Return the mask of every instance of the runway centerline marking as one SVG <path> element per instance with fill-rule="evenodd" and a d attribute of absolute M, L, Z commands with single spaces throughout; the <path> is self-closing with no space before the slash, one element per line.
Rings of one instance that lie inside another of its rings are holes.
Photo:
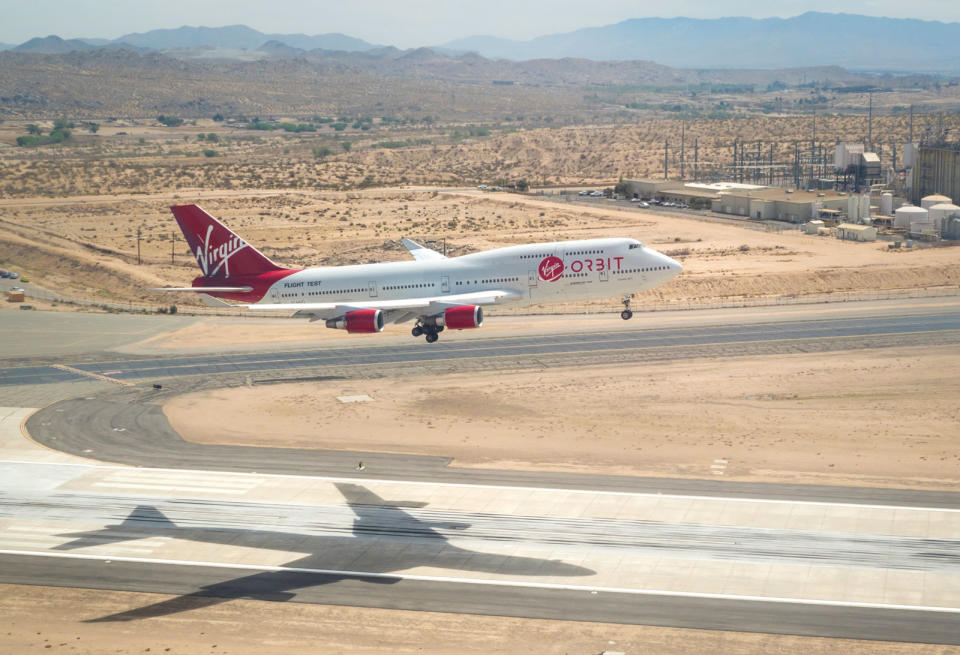
<path fill-rule="evenodd" d="M 916 511 L 954 513 L 960 513 L 960 508 L 947 508 L 897 505 L 866 504 L 804 500 L 700 495 L 672 493 L 639 492 L 528 486 L 384 479 L 357 477 L 318 476 L 235 471 L 210 471 L 181 468 L 156 468 L 71 462 L 44 462 L 13 460 L 0 460 L 0 464 L 28 464 L 42 466 L 69 466 L 100 470 L 142 471 L 205 475 L 215 474 L 227 476 L 254 477 L 265 479 L 285 479 L 336 482 L 378 484 L 404 486 L 428 486 L 473 489 L 482 489 L 574 494 L 589 494 L 619 497 L 637 497 L 773 504 L 777 503 L 794 505 Z"/>
<path fill-rule="evenodd" d="M 400 581 L 407 580 L 413 581 L 527 588 L 570 591 L 692 598 L 738 601 L 898 610 L 960 614 L 960 607 L 907 605 L 783 597 L 776 597 L 627 588 L 522 581 L 409 574 L 353 571 L 201 561 L 179 560 L 156 558 L 35 551 L 24 551 L 1 549 L 0 555 L 65 558 L 109 562 L 119 562 L 217 568 L 233 570 L 310 574 L 336 576 L 347 578 L 371 578 Z"/>

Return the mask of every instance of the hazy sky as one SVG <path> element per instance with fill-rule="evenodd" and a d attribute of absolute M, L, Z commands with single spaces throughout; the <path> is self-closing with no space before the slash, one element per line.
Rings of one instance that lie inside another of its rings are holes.
<path fill-rule="evenodd" d="M 471 2 L 449 0 L 247 0 L 7 0 L 0 0 L 0 42 L 17 44 L 33 37 L 54 34 L 64 37 L 115 38 L 128 33 L 192 25 L 216 26 L 244 24 L 264 32 L 317 34 L 337 31 L 381 45 L 394 45 L 401 48 L 441 44 L 456 38 L 481 34 L 520 39 L 618 22 L 629 18 L 683 16 L 709 18 L 725 16 L 788 17 L 811 10 L 955 22 L 960 22 L 960 0 L 671 0 L 490 0 Z"/>

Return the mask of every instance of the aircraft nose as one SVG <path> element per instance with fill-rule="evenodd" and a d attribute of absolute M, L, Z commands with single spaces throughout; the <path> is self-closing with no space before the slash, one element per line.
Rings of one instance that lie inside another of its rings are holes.
<path fill-rule="evenodd" d="M 664 263 L 668 268 L 670 272 L 672 277 L 677 275 L 683 270 L 683 266 L 677 261 L 665 255 L 660 255 L 663 257 Z"/>

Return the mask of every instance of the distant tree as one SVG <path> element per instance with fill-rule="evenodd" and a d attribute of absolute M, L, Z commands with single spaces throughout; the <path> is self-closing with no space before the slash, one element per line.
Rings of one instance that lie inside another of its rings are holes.
<path fill-rule="evenodd" d="M 26 129 L 27 129 L 28 134 L 34 135 L 38 135 L 42 134 L 41 128 L 35 124 L 28 124 Z"/>
<path fill-rule="evenodd" d="M 94 134 L 98 131 L 100 126 L 96 123 L 91 121 L 92 122 L 86 122 L 84 125 L 88 131 L 92 134 Z"/>
<path fill-rule="evenodd" d="M 159 115 L 157 119 L 160 123 L 168 127 L 176 127 L 182 125 L 184 121 L 180 118 L 171 116 Z"/>
<path fill-rule="evenodd" d="M 223 115 L 220 113 L 218 113 L 213 116 L 212 120 L 216 122 L 222 122 L 225 120 Z"/>
<path fill-rule="evenodd" d="M 341 144 L 342 149 L 346 152 L 350 151 L 352 147 L 352 143 L 349 141 L 342 141 Z"/>
<path fill-rule="evenodd" d="M 71 129 L 75 127 L 74 122 L 69 122 L 65 119 L 56 119 L 54 122 L 54 130 L 62 130 Z"/>
<path fill-rule="evenodd" d="M 515 186 L 518 191 L 524 192 L 528 191 L 529 187 L 529 182 L 525 179 L 521 179 L 516 182 Z"/>
<path fill-rule="evenodd" d="M 312 148 L 313 156 L 317 159 L 324 159 L 332 154 L 332 150 L 328 147 L 315 146 Z"/>
<path fill-rule="evenodd" d="M 203 152 L 204 156 L 208 157 L 208 158 L 212 157 L 216 157 L 218 154 L 216 150 L 210 149 L 204 149 Z"/>
<path fill-rule="evenodd" d="M 221 141 L 220 140 L 219 136 L 215 133 L 207 133 L 206 137 L 206 141 L 210 143 L 218 143 Z"/>
<path fill-rule="evenodd" d="M 200 141 L 204 141 L 206 138 L 206 134 L 204 133 L 199 133 L 197 139 Z"/>

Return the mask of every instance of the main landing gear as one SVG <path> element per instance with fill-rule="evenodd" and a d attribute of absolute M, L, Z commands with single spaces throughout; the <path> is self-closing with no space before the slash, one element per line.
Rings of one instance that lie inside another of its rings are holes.
<path fill-rule="evenodd" d="M 412 336 L 416 337 L 425 336 L 425 341 L 428 343 L 434 343 L 439 339 L 438 334 L 444 330 L 444 326 L 438 326 L 426 325 L 419 321 L 411 330 Z"/>
<path fill-rule="evenodd" d="M 624 320 L 628 320 L 633 317 L 633 313 L 631 309 L 631 301 L 632 295 L 628 295 L 622 299 L 622 303 L 625 308 L 621 313 L 621 318 Z"/>

